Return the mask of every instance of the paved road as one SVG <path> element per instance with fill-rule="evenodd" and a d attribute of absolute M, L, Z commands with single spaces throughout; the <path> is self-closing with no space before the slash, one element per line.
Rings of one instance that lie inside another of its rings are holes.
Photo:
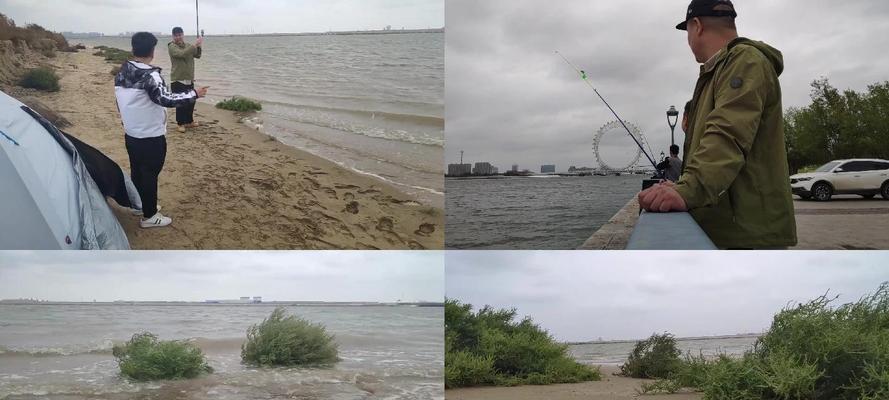
<path fill-rule="evenodd" d="M 794 203 L 797 225 L 798 245 L 792 249 L 876 249 L 885 250 L 889 249 L 889 200 L 885 200 L 878 196 L 868 201 L 858 196 L 835 196 L 830 202 L 803 201 L 795 197 Z"/>

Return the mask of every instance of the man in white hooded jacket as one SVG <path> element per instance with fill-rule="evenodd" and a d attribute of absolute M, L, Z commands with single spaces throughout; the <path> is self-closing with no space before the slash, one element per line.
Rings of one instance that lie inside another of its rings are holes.
<path fill-rule="evenodd" d="M 161 68 L 149 64 L 153 59 L 157 39 L 152 33 L 140 32 L 132 36 L 132 45 L 133 59 L 124 63 L 115 78 L 115 92 L 118 106 L 124 126 L 126 146 L 130 161 L 131 177 L 142 199 L 143 207 L 143 219 L 139 222 L 142 228 L 160 227 L 170 225 L 173 219 L 160 214 L 157 202 L 158 177 L 164 165 L 166 153 L 166 108 L 173 108 L 183 105 L 193 104 L 197 99 L 206 95 L 207 87 L 198 88 L 186 93 L 173 93 L 168 89 L 161 75 Z"/>

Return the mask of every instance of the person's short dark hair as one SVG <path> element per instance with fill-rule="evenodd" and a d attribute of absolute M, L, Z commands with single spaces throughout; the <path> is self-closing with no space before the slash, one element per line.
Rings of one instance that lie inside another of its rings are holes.
<path fill-rule="evenodd" d="M 689 101 L 685 103 L 684 110 L 684 114 L 688 114 L 690 112 L 691 102 L 692 101 Z"/>
<path fill-rule="evenodd" d="M 151 32 L 138 32 L 132 36 L 131 42 L 132 46 L 132 52 L 135 57 L 146 57 L 151 56 L 158 41 L 156 37 Z"/>
<path fill-rule="evenodd" d="M 675 144 L 672 144 L 670 147 L 670 153 L 673 154 L 678 155 L 679 153 L 679 146 Z"/>
<path fill-rule="evenodd" d="M 172 29 L 172 34 L 174 35 L 178 34 L 182 34 L 184 33 L 183 28 L 177 26 Z"/>

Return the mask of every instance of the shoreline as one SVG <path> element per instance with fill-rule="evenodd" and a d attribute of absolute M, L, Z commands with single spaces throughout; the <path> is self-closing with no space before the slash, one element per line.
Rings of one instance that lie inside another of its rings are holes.
<path fill-rule="evenodd" d="M 540 399 L 563 400 L 609 400 L 636 399 L 642 397 L 637 391 L 643 383 L 653 382 L 653 380 L 622 377 L 613 375 L 619 371 L 619 367 L 611 365 L 593 365 L 600 368 L 603 380 L 569 384 L 560 384 L 537 386 L 532 385 L 509 387 L 484 387 L 449 389 L 445 390 L 445 398 L 451 400 L 533 400 Z M 653 395 L 644 395 L 644 399 L 696 400 L 704 398 L 701 393 L 684 391 L 675 394 Z"/>
<path fill-rule="evenodd" d="M 420 204 L 416 199 L 381 181 L 346 169 L 333 162 L 286 144 L 241 122 L 242 116 L 199 101 L 195 110 L 195 120 L 203 125 L 184 134 L 176 131 L 174 112 L 168 109 L 167 160 L 159 179 L 159 201 L 165 214 L 175 220 L 170 227 L 145 230 L 138 227 L 138 218 L 118 206 L 112 206 L 134 249 L 441 249 L 444 245 L 444 214 L 441 208 Z M 60 76 L 61 92 L 47 93 L 11 88 L 13 98 L 23 93 L 44 103 L 74 124 L 65 130 L 106 154 L 128 172 L 129 166 L 113 92 L 112 65 L 92 54 L 92 48 L 76 53 L 61 53 L 46 62 L 54 66 Z"/>

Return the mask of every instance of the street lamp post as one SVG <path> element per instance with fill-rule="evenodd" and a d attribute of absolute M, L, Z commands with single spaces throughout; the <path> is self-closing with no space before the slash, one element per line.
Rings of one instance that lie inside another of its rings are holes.
<path fill-rule="evenodd" d="M 671 132 L 671 145 L 675 145 L 674 131 L 678 121 L 678 117 L 679 113 L 672 104 L 667 112 L 666 111 L 668 125 L 670 126 Z"/>

